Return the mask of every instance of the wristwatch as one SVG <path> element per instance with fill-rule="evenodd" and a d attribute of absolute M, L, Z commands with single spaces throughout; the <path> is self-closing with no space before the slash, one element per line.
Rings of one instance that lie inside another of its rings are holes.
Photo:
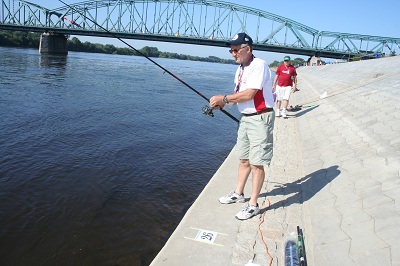
<path fill-rule="evenodd" d="M 227 104 L 229 104 L 229 102 L 227 98 L 227 95 L 224 95 L 223 101 Z"/>

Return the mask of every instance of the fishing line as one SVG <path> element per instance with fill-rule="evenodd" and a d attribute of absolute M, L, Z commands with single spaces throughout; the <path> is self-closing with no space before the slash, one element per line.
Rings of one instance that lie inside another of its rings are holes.
<path fill-rule="evenodd" d="M 87 19 L 106 32 L 126 45 L 132 49 L 137 53 L 144 57 L 160 68 L 167 73 L 183 84 L 208 102 L 210 100 L 198 91 L 182 80 L 174 74 L 156 62 L 138 50 L 116 35 L 100 25 L 96 22 L 84 15 L 79 11 L 75 8 L 67 4 L 61 0 L 58 0 L 66 6 L 80 14 L 80 15 L 86 19 Z M 204 114 L 208 115 L 213 117 L 214 115 L 211 107 L 207 106 L 206 106 L 202 109 Z M 228 112 L 220 108 L 219 110 L 236 122 L 240 121 Z"/>

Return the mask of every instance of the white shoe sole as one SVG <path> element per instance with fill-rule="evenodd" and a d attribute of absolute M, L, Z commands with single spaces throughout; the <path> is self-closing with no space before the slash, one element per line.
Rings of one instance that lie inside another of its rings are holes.
<path fill-rule="evenodd" d="M 251 218 L 259 214 L 260 212 L 260 210 L 256 211 L 258 212 L 252 214 L 251 216 L 247 217 L 238 217 L 238 215 L 234 216 L 239 220 L 246 220 Z"/>
<path fill-rule="evenodd" d="M 223 198 L 219 198 L 218 200 L 221 204 L 225 204 L 240 203 L 244 203 L 245 201 L 245 199 L 241 199 L 233 201 L 224 201 Z"/>

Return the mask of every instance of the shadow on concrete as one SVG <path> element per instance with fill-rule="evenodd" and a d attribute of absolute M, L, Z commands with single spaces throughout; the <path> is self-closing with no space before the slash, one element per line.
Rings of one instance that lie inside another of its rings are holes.
<path fill-rule="evenodd" d="M 301 111 L 289 112 L 288 113 L 288 117 L 299 117 L 306 114 L 307 113 L 320 106 L 318 105 L 314 105 L 316 106 L 306 107 L 303 106 Z"/>
<path fill-rule="evenodd" d="M 341 173 L 338 169 L 339 165 L 335 165 L 328 168 L 318 170 L 314 172 L 309 174 L 302 178 L 294 182 L 290 183 L 276 183 L 275 187 L 272 191 L 265 193 L 261 193 L 259 197 L 267 197 L 281 195 L 291 195 L 284 200 L 274 203 L 270 207 L 262 209 L 262 212 L 269 210 L 276 209 L 282 207 L 287 207 L 293 204 L 301 204 L 311 198 L 317 193 L 324 187 L 332 181 Z"/>

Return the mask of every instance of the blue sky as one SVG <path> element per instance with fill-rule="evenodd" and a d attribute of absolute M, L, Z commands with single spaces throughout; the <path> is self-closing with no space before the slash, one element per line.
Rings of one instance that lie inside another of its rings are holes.
<path fill-rule="evenodd" d="M 302 1 L 296 0 L 274 1 L 264 0 L 230 0 L 226 1 L 262 10 L 291 19 L 297 22 L 313 28 L 320 31 L 327 31 L 371 35 L 400 38 L 400 22 L 399 20 L 400 0 L 387 0 L 375 1 L 367 0 L 363 1 L 347 0 L 326 1 L 316 0 L 304 0 Z M 230 59 L 230 56 L 225 48 L 208 47 L 201 46 L 167 43 L 139 41 L 135 40 L 126 41 L 138 49 L 147 46 L 157 47 L 160 51 L 181 53 L 207 57 L 208 56 L 215 56 Z M 119 41 L 111 38 L 98 38 L 78 36 L 82 41 L 89 41 L 95 43 L 112 44 L 118 47 L 125 47 L 125 45 Z M 282 61 L 284 54 L 255 51 L 255 55 L 261 57 L 270 63 L 276 60 Z M 50 9 L 63 6 L 63 4 L 57 0 L 27 0 Z M 81 2 L 84 0 L 62 0 L 68 4 Z M 302 56 L 292 55 L 294 58 Z"/>

